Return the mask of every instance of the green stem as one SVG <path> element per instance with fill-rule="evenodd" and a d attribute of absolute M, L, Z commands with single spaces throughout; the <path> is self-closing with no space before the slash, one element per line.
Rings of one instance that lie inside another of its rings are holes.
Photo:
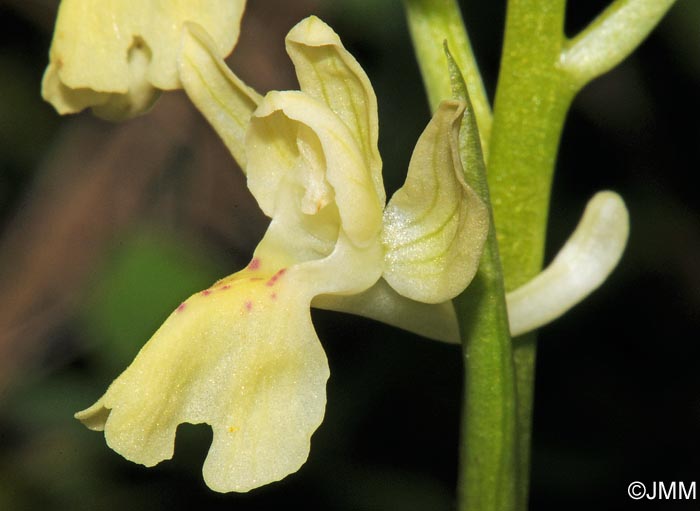
<path fill-rule="evenodd" d="M 550 191 L 557 150 L 566 113 L 574 93 L 565 76 L 556 66 L 563 43 L 564 0 L 509 0 L 506 21 L 506 33 L 495 103 L 494 125 L 490 142 L 489 181 L 507 290 L 511 290 L 529 280 L 541 270 Z"/>
<path fill-rule="evenodd" d="M 408 23 L 421 72 L 425 84 L 431 111 L 435 111 L 439 103 L 443 100 L 452 98 L 452 89 L 442 42 L 446 41 L 459 68 L 464 77 L 473 106 L 483 148 L 485 154 L 490 134 L 492 121 L 492 113 L 479 70 L 465 28 L 458 4 L 455 0 L 404 0 L 404 4 Z"/>
<path fill-rule="evenodd" d="M 504 325 L 507 317 L 503 302 L 503 288 L 512 290 L 532 279 L 542 268 L 550 192 L 556 157 L 566 114 L 575 94 L 586 82 L 610 69 L 630 53 L 654 27 L 675 0 L 617 0 L 580 34 L 569 41 L 563 31 L 566 0 L 508 0 L 504 44 L 493 121 L 456 0 L 404 0 L 411 32 L 432 109 L 450 93 L 439 45 L 446 40 L 466 78 L 465 97 L 470 95 L 488 167 L 488 184 L 497 237 L 491 231 L 480 272 L 465 293 L 456 300 L 465 342 L 465 386 L 460 489 L 460 509 L 467 511 L 527 509 L 536 349 L 536 334 L 527 334 L 515 340 L 511 349 L 507 346 Z M 462 148 L 463 161 L 469 172 L 469 153 Z M 471 185 L 478 184 L 480 177 L 469 176 Z M 517 437 L 510 437 L 516 423 Z"/>
<path fill-rule="evenodd" d="M 504 46 L 494 111 L 494 120 L 490 142 L 488 174 L 506 288 L 512 290 L 534 277 L 542 268 L 550 190 L 557 152 L 566 114 L 576 92 L 590 80 L 609 70 L 634 50 L 665 14 L 676 0 L 617 0 L 583 31 L 570 41 L 563 34 L 565 0 L 508 0 Z M 525 510 L 527 506 L 529 483 L 530 450 L 537 336 L 533 333 L 514 340 L 514 357 L 517 386 L 520 480 L 518 509 Z"/>
<path fill-rule="evenodd" d="M 506 287 L 510 291 L 534 277 L 542 268 L 550 189 L 557 151 L 566 113 L 575 92 L 570 80 L 557 66 L 564 42 L 563 31 L 565 0 L 508 0 L 503 54 L 495 103 L 494 122 L 490 143 L 488 176 Z M 530 449 L 536 345 L 535 334 L 530 334 L 514 341 L 514 359 L 517 383 L 519 464 L 518 509 L 527 509 L 529 487 Z"/>
<path fill-rule="evenodd" d="M 513 345 L 513 358 L 515 369 L 518 435 L 517 441 L 518 449 L 517 458 L 519 475 L 515 510 L 526 511 L 528 507 L 530 481 L 532 425 L 534 402 L 534 386 L 535 380 L 537 337 L 536 333 L 532 332 L 516 338 Z"/>

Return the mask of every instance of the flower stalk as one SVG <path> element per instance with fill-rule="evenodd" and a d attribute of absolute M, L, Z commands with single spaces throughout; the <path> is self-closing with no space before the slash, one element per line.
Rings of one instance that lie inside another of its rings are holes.
<path fill-rule="evenodd" d="M 409 27 L 426 89 L 431 110 L 435 110 L 441 101 L 452 97 L 453 92 L 450 76 L 446 73 L 447 65 L 443 43 L 446 42 L 466 84 L 479 131 L 483 153 L 487 152 L 487 144 L 490 134 L 492 122 L 492 112 L 477 63 L 470 43 L 458 5 L 454 0 L 403 0 Z"/>
<path fill-rule="evenodd" d="M 440 69 L 435 47 L 446 40 L 466 78 L 465 89 L 471 97 L 488 168 L 488 185 L 497 241 L 489 239 L 480 270 L 471 286 L 457 299 L 458 315 L 465 346 L 465 390 L 463 408 L 461 474 L 459 481 L 460 509 L 466 511 L 528 509 L 531 431 L 536 348 L 536 333 L 532 332 L 513 339 L 512 350 L 504 348 L 503 318 L 508 319 L 501 297 L 531 281 L 542 270 L 549 201 L 554 168 L 565 117 L 576 93 L 589 81 L 612 68 L 635 49 L 672 5 L 674 0 L 617 0 L 579 35 L 569 40 L 564 34 L 565 0 L 508 0 L 504 44 L 492 122 L 474 59 L 467 34 L 455 34 L 464 28 L 456 0 L 404 0 L 408 22 L 430 103 L 446 93 L 446 68 Z M 484 415 L 500 409 L 502 421 L 488 439 L 508 439 L 514 423 L 517 437 L 493 447 L 489 452 L 500 463 L 484 464 L 475 432 L 481 429 Z M 618 235 L 626 239 L 626 214 L 622 202 Z M 515 417 L 508 416 L 506 401 L 514 403 Z M 515 395 L 509 398 L 507 387 L 514 380 Z M 487 393 L 500 388 L 496 396 Z M 498 449 L 514 449 L 508 454 Z"/>
<path fill-rule="evenodd" d="M 506 290 L 515 289 L 537 275 L 542 268 L 550 192 L 557 151 L 566 114 L 575 91 L 557 66 L 562 47 L 565 4 L 564 0 L 509 0 L 507 9 L 505 38 L 494 110 L 494 125 L 491 137 L 488 174 Z M 514 340 L 513 359 L 515 365 L 518 415 L 518 447 L 519 479 L 516 509 L 527 510 L 529 487 L 531 432 L 534 390 L 536 347 L 536 333 L 531 333 Z"/>

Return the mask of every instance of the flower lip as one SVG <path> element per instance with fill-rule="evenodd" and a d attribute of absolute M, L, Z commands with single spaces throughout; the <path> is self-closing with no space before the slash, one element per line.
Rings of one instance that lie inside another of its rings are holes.
<path fill-rule="evenodd" d="M 92 430 L 104 430 L 107 444 L 130 461 L 150 466 L 173 456 L 176 429 L 180 423 L 209 424 L 213 431 L 213 441 L 202 470 L 209 488 L 222 492 L 235 491 L 242 492 L 280 479 L 299 468 L 307 458 L 311 436 L 322 420 L 326 402 L 325 385 L 329 375 L 327 360 L 311 323 L 308 292 L 301 274 L 283 269 L 261 276 L 260 271 L 246 269 L 213 286 L 208 294 L 198 293 L 186 300 L 186 307 L 176 309 L 136 357 L 134 361 L 112 384 L 103 397 L 92 406 L 75 416 Z"/>

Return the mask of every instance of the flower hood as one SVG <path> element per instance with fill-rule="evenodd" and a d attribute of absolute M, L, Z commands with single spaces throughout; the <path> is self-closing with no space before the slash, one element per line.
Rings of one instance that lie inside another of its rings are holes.
<path fill-rule="evenodd" d="M 184 22 L 193 22 L 202 26 L 211 36 L 217 56 L 224 56 L 231 52 L 238 39 L 240 23 L 245 6 L 245 0 L 181 0 L 165 2 L 153 0 L 63 0 L 60 4 L 50 54 L 50 61 L 45 73 L 42 85 L 42 94 L 61 114 L 78 112 L 90 106 L 100 116 L 111 119 L 121 119 L 137 115 L 148 109 L 158 97 L 160 91 L 181 88 L 176 61 Z"/>

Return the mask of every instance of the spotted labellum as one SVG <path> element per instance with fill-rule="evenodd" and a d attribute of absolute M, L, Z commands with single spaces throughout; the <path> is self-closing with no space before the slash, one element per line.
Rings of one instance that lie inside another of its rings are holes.
<path fill-rule="evenodd" d="M 453 101 L 443 102 L 416 144 L 405 184 L 386 206 L 377 141 L 378 129 L 376 98 L 367 76 L 330 27 L 313 16 L 294 26 L 285 40 L 300 83 L 300 91 L 273 91 L 262 97 L 249 91 L 223 64 L 208 32 L 199 24 L 185 24 L 179 64 L 180 79 L 189 95 L 212 123 L 247 172 L 248 187 L 271 222 L 249 266 L 182 302 L 97 403 L 75 416 L 91 429 L 104 430 L 107 445 L 128 459 L 149 466 L 172 457 L 177 426 L 182 423 L 207 423 L 213 428 L 213 441 L 203 468 L 205 482 L 216 491 L 245 491 L 282 478 L 298 469 L 308 457 L 311 436 L 322 420 L 326 403 L 325 385 L 329 375 L 327 359 L 311 322 L 310 308 L 315 299 L 324 307 L 362 313 L 348 297 L 366 292 L 382 303 L 372 315 L 388 318 L 405 305 L 430 321 L 401 325 L 438 338 L 457 335 L 450 300 L 465 288 L 476 271 L 488 228 L 487 208 L 465 182 L 459 157 L 457 136 L 464 105 Z M 391 321 L 401 324 L 400 314 Z"/>

